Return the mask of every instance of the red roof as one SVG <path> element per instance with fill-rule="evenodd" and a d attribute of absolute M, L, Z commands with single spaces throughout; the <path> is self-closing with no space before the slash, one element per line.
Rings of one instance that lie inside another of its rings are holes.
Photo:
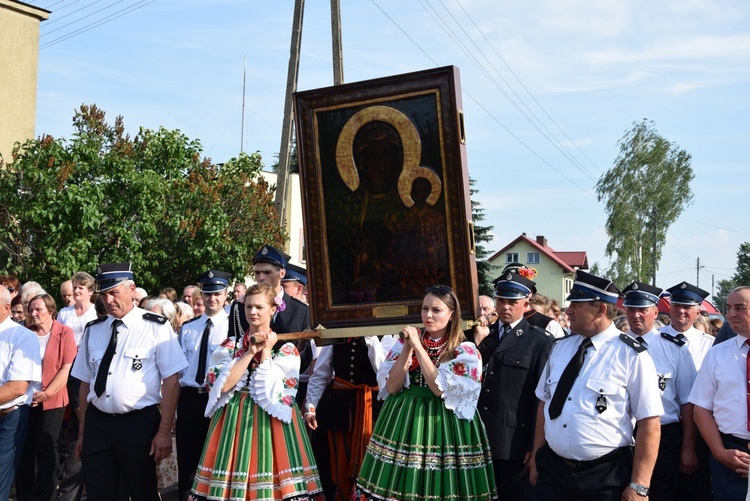
<path fill-rule="evenodd" d="M 559 258 L 572 267 L 576 267 L 582 269 L 588 269 L 587 254 L 585 251 L 556 251 L 555 253 Z"/>
<path fill-rule="evenodd" d="M 587 256 L 586 251 L 560 252 L 556 252 L 551 247 L 542 245 L 535 240 L 527 237 L 524 233 L 490 257 L 488 261 L 493 261 L 521 241 L 524 241 L 534 248 L 538 249 L 542 253 L 558 265 L 567 273 L 575 273 L 574 266 L 583 269 L 588 269 Z"/>

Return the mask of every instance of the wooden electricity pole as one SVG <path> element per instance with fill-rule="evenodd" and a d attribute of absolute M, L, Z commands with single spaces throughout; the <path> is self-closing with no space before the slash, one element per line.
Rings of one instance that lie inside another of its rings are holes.
<path fill-rule="evenodd" d="M 295 6 L 293 22 L 289 64 L 288 68 L 287 83 L 278 167 L 276 193 L 274 204 L 277 212 L 279 225 L 283 227 L 286 222 L 286 202 L 288 187 L 291 140 L 293 128 L 293 95 L 297 88 L 303 20 L 304 0 L 295 0 Z M 341 28 L 340 0 L 331 0 L 331 19 L 334 85 L 341 85 L 344 79 L 343 70 L 343 58 Z"/>
<path fill-rule="evenodd" d="M 301 39 L 303 22 L 304 0 L 295 0 L 295 5 L 293 21 L 289 65 L 288 66 L 287 82 L 279 157 L 277 177 L 276 195 L 274 204 L 277 212 L 279 225 L 283 227 L 286 222 L 286 201 L 288 186 L 288 179 L 291 148 L 291 141 L 293 126 L 293 94 L 296 90 L 299 70 Z"/>
<path fill-rule="evenodd" d="M 342 34 L 341 27 L 340 0 L 331 0 L 331 17 L 332 39 L 333 74 L 334 85 L 339 85 L 344 82 L 343 63 Z"/>

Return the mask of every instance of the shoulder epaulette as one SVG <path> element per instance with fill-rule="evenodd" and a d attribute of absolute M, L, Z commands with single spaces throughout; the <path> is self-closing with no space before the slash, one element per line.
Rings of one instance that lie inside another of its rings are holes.
<path fill-rule="evenodd" d="M 95 319 L 88 322 L 85 326 L 85 328 L 89 328 L 89 327 L 101 322 L 105 321 L 107 318 L 107 316 L 102 316 L 104 317 L 99 317 Z"/>
<path fill-rule="evenodd" d="M 184 325 L 199 319 L 202 316 L 196 316 L 198 317 L 194 317 L 184 322 L 183 321 L 183 326 Z"/>
<path fill-rule="evenodd" d="M 666 332 L 661 332 L 661 337 L 672 343 L 673 343 L 678 346 L 681 347 L 685 345 L 685 339 L 679 339 L 676 337 L 671 335 Z"/>
<path fill-rule="evenodd" d="M 538 332 L 544 336 L 548 339 L 555 341 L 556 339 L 553 334 L 545 329 L 535 325 L 528 323 L 530 324 L 528 324 L 531 330 Z"/>
<path fill-rule="evenodd" d="M 291 299 L 307 307 L 309 305 L 299 299 L 289 296 L 290 298 Z"/>
<path fill-rule="evenodd" d="M 622 333 L 624 334 L 620 334 L 619 338 L 629 346 L 634 349 L 639 353 L 647 350 L 645 346 L 644 346 L 629 335 Z"/>
<path fill-rule="evenodd" d="M 167 317 L 155 313 L 149 312 L 143 314 L 143 318 L 146 320 L 152 321 L 164 325 L 167 321 Z"/>

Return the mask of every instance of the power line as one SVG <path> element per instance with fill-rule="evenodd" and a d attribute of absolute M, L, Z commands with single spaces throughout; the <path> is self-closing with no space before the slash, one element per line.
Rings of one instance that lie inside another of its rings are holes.
<path fill-rule="evenodd" d="M 86 9 L 91 6 L 102 1 L 103 0 L 96 0 L 91 3 L 77 9 L 67 14 L 60 16 L 56 16 L 44 23 L 41 27 L 45 27 L 57 22 L 67 17 Z"/>
<path fill-rule="evenodd" d="M 145 1 L 147 0 L 141 0 L 133 5 L 111 14 L 89 24 L 70 33 L 48 42 L 40 46 L 40 50 L 44 49 L 84 33 L 90 30 L 119 18 L 134 11 L 144 7 L 156 1 L 156 0 Z"/>
<path fill-rule="evenodd" d="M 45 32 L 40 35 L 40 38 L 49 35 L 49 34 L 60 30 L 66 27 L 77 23 L 84 19 L 85 19 L 105 10 L 112 8 L 115 5 L 122 2 L 124 0 L 118 0 L 112 4 L 104 7 L 91 13 L 74 20 L 68 23 L 51 30 Z M 97 2 L 102 0 L 97 0 L 96 4 Z M 93 5 L 92 3 L 88 6 Z"/>
<path fill-rule="evenodd" d="M 572 184 L 588 195 L 595 198 L 593 194 L 580 186 L 568 177 L 546 160 L 518 137 L 485 107 L 464 88 L 462 86 L 462 91 L 490 117 L 515 139 L 545 164 Z M 397 28 L 436 66 L 439 64 L 386 12 L 381 8 L 375 0 L 370 0 L 391 22 Z"/>
<path fill-rule="evenodd" d="M 530 97 L 556 127 L 581 154 L 596 169 L 600 172 L 603 172 L 578 146 L 565 132 L 549 114 L 546 110 L 523 83 L 510 66 L 496 49 L 462 5 L 459 0 L 454 0 L 463 12 L 493 51 Z"/>
<path fill-rule="evenodd" d="M 445 3 L 441 0 L 441 4 L 443 8 L 487 63 L 507 87 L 510 92 L 516 97 L 515 101 L 488 72 L 484 67 L 459 38 L 435 9 L 430 5 L 431 9 L 444 25 L 443 31 L 449 30 L 455 43 L 460 44 L 463 48 L 464 52 L 506 98 L 529 122 L 543 137 L 586 176 L 596 182 L 596 178 L 577 160 L 573 157 L 536 114 L 503 76 L 498 69 L 490 60 L 483 51 L 474 41 L 471 36 L 445 5 Z M 516 100 L 528 111 L 529 115 L 521 109 Z"/>

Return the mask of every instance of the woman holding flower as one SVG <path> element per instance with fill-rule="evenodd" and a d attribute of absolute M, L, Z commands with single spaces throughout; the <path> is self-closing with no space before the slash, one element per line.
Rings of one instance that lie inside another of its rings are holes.
<path fill-rule="evenodd" d="M 460 309 L 456 295 L 447 285 L 427 288 L 422 307 L 423 330 L 409 326 L 402 328 L 400 340 L 396 342 L 378 371 L 379 397 L 385 400 L 352 494 L 354 500 L 418 499 L 477 500 L 497 499 L 490 451 L 484 427 L 475 409 L 481 388 L 481 358 L 474 344 L 466 342 L 460 324 Z"/>
<path fill-rule="evenodd" d="M 245 314 L 249 324 L 248 330 L 240 339 L 228 338 L 212 356 L 205 382 L 209 392 L 206 415 L 213 417 L 193 486 L 191 499 L 256 499 L 323 500 L 322 491 L 315 462 L 301 416 L 295 402 L 300 364 L 299 354 L 293 343 L 285 343 L 275 354 L 272 349 L 278 338 L 269 325 L 277 309 L 274 289 L 266 284 L 255 284 L 247 290 L 244 303 Z M 263 342 L 251 343 L 251 336 Z"/>

